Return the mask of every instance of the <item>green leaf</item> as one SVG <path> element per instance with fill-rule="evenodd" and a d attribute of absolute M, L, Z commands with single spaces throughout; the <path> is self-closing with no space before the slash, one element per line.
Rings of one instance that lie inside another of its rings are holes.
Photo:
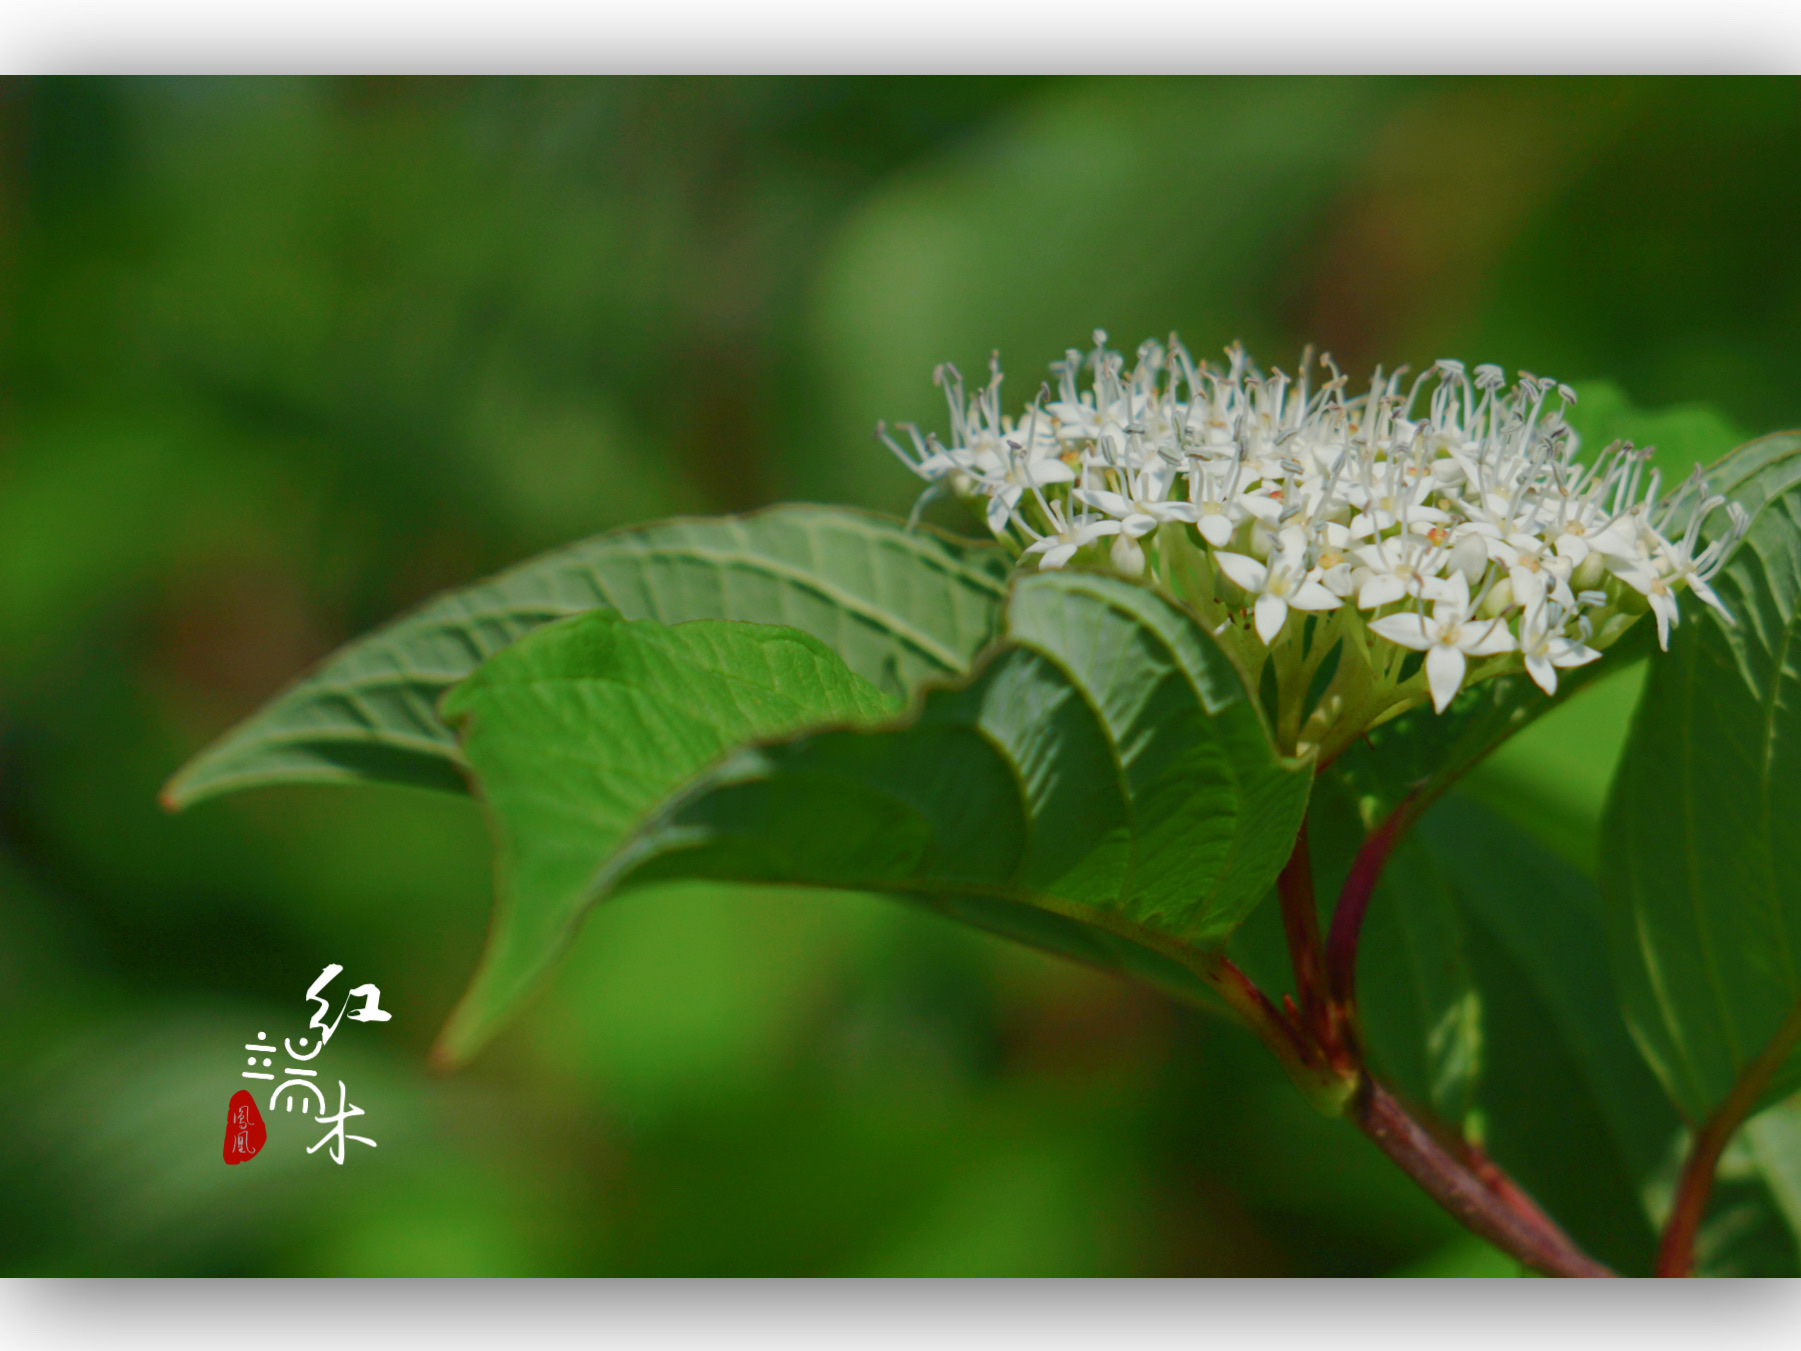
<path fill-rule="evenodd" d="M 1601 824 L 1608 794 L 1626 743 L 1647 672 L 1647 662 L 1638 661 L 1603 674 L 1585 686 L 1580 696 L 1554 707 L 1479 763 L 1459 784 L 1459 791 L 1486 803 L 1592 878 L 1598 878 Z"/>
<path fill-rule="evenodd" d="M 1455 884 L 1429 850 L 1411 838 L 1400 843 L 1389 858 L 1364 925 L 1359 944 L 1359 1007 L 1371 1051 L 1386 1076 L 1410 1099 L 1428 1104 L 1446 1122 L 1459 1127 L 1475 1104 L 1483 1060 L 1482 1000 L 1468 956 L 1464 921 Z"/>
<path fill-rule="evenodd" d="M 1110 576 L 1041 573 L 1017 581 L 1007 612 L 1005 639 L 969 682 L 926 692 L 905 724 L 819 732 L 739 752 L 653 815 L 589 882 L 582 899 L 596 901 L 637 884 L 677 877 L 810 885 L 897 895 L 925 902 L 955 918 L 1152 983 L 1180 997 L 1217 1007 L 1197 967 L 1262 898 L 1285 860 L 1306 805 L 1310 775 L 1276 756 L 1259 711 L 1223 654 L 1184 612 L 1146 588 Z M 439 1045 L 442 1058 L 464 1059 L 491 1030 L 487 1013 L 466 1003 Z M 616 754 L 622 728 L 590 718 L 564 754 L 600 765 Z M 559 836 L 539 847 L 592 854 L 582 805 L 535 819 Z M 519 795 L 574 794 L 580 784 L 538 785 L 534 760 L 519 761 Z"/>
<path fill-rule="evenodd" d="M 1792 1233 L 1801 1238 L 1801 1095 L 1792 1095 L 1746 1122 L 1743 1137 L 1775 1203 Z"/>
<path fill-rule="evenodd" d="M 494 923 L 480 969 L 446 1033 L 446 1045 L 461 1046 L 511 1009 L 567 942 L 586 902 L 590 883 L 638 820 L 705 768 L 746 743 L 821 724 L 866 722 L 898 712 L 898 706 L 816 639 L 798 629 L 702 620 L 670 627 L 650 621 L 627 621 L 605 609 L 543 626 L 490 660 L 443 698 L 442 715 L 459 729 L 496 837 L 498 890 Z"/>
<path fill-rule="evenodd" d="M 1749 533 L 1712 585 L 1738 622 L 1730 627 L 1687 597 L 1668 655 L 1655 659 L 1605 818 L 1602 864 L 1617 974 L 1628 1021 L 1672 1098 L 1690 1122 L 1699 1123 L 1715 1108 L 1801 998 L 1801 752 L 1801 704 L 1796 636 L 1801 624 L 1801 433 L 1752 441 L 1727 457 L 1710 474 L 1714 489 L 1738 500 L 1753 516 Z M 1792 1056 L 1764 1097 L 1770 1102 L 1801 1085 L 1801 1059 Z"/>
<path fill-rule="evenodd" d="M 164 789 L 164 803 L 175 809 L 233 789 L 280 782 L 381 780 L 463 791 L 456 741 L 435 710 L 440 693 L 540 624 L 597 608 L 671 624 L 702 618 L 790 625 L 826 642 L 860 676 L 892 695 L 903 696 L 923 680 L 961 674 L 994 631 L 1011 563 L 998 548 L 905 529 L 899 521 L 850 510 L 789 504 L 742 517 L 670 521 L 608 534 L 539 557 L 473 586 L 452 591 L 345 647 L 185 766 Z"/>
<path fill-rule="evenodd" d="M 1592 882 L 1493 811 L 1457 793 L 1441 802 L 1415 826 L 1415 839 L 1460 907 L 1466 957 L 1480 994 L 1483 1066 L 1475 1097 L 1487 1150 L 1592 1252 L 1623 1269 L 1649 1270 L 1655 1239 L 1641 1201 L 1644 1182 L 1664 1159 L 1679 1126 L 1625 1027 L 1612 991 L 1600 898 Z"/>
<path fill-rule="evenodd" d="M 1623 391 L 1607 380 L 1577 383 L 1578 404 L 1567 413 L 1567 422 L 1581 435 L 1581 457 L 1590 459 L 1611 442 L 1624 439 L 1641 448 L 1655 448 L 1652 465 L 1662 471 L 1665 483 L 1673 485 L 1686 477 L 1695 464 L 1711 464 L 1748 439 L 1748 435 L 1719 410 L 1702 402 L 1647 409 L 1634 406 Z"/>

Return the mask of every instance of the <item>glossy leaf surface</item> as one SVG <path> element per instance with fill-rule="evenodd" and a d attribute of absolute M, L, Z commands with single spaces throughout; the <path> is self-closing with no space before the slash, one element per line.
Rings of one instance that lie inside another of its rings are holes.
<path fill-rule="evenodd" d="M 1754 516 L 1749 533 L 1712 585 L 1738 622 L 1730 627 L 1688 597 L 1668 654 L 1654 661 L 1609 805 L 1603 844 L 1603 876 L 1610 907 L 1616 964 L 1628 1019 L 1673 1100 L 1693 1122 L 1707 1117 L 1801 998 L 1801 744 L 1801 650 L 1801 435 L 1764 437 L 1733 452 L 1712 473 L 1713 487 L 1740 502 Z M 1801 1082 L 1793 1056 L 1766 1101 Z"/>
<path fill-rule="evenodd" d="M 668 624 L 712 618 L 785 625 L 820 638 L 855 672 L 891 695 L 902 696 L 924 679 L 958 675 L 993 633 L 1010 565 L 998 548 L 905 529 L 900 521 L 851 510 L 792 504 L 741 517 L 670 521 L 608 534 L 541 556 L 478 584 L 446 594 L 343 648 L 185 766 L 163 792 L 167 806 L 182 807 L 232 789 L 279 782 L 383 780 L 462 791 L 456 742 L 434 707 L 441 692 L 540 624 L 597 608 Z"/>
<path fill-rule="evenodd" d="M 498 885 L 495 917 L 480 970 L 446 1033 L 445 1046 L 459 1048 L 510 1010 L 566 943 L 585 902 L 589 884 L 636 822 L 693 776 L 741 745 L 818 724 L 866 722 L 894 713 L 899 705 L 853 672 L 815 637 L 779 626 L 702 621 L 671 627 L 597 611 L 542 627 L 486 664 L 443 699 L 443 716 L 459 729 L 495 834 Z"/>
<path fill-rule="evenodd" d="M 1262 720 L 1227 660 L 1186 614 L 1143 587 L 1110 576 L 1052 574 L 1020 579 L 1009 605 L 1004 645 L 962 686 L 930 690 L 901 725 L 819 732 L 741 751 L 655 814 L 592 880 L 584 899 L 597 900 L 635 883 L 675 877 L 812 885 L 899 895 L 932 904 L 956 918 L 1147 981 L 1196 1003 L 1211 1002 L 1198 968 L 1262 898 L 1285 860 L 1306 805 L 1310 776 L 1276 757 Z M 547 852 L 592 850 L 590 825 L 579 808 L 536 820 L 558 838 L 542 843 Z M 567 753 L 599 765 L 618 753 L 620 725 L 589 719 L 582 742 Z M 440 1051 L 454 1060 L 477 1046 L 488 1024 L 473 1013 L 454 1024 Z M 513 761 L 533 773 L 529 753 Z"/>

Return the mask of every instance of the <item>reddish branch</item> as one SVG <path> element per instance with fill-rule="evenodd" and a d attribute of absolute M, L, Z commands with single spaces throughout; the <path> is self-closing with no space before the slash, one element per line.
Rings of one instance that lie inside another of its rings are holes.
<path fill-rule="evenodd" d="M 1672 1211 L 1664 1231 L 1656 1272 L 1659 1277 L 1686 1277 L 1692 1275 L 1695 1240 L 1707 1206 L 1719 1160 L 1732 1135 L 1749 1116 L 1776 1073 L 1801 1038 L 1801 1002 L 1797 1004 L 1763 1051 L 1742 1071 L 1728 1095 L 1694 1138 L 1676 1191 Z"/>
<path fill-rule="evenodd" d="M 1334 911 L 1326 954 L 1327 976 L 1332 999 L 1348 1020 L 1354 1010 L 1355 973 L 1357 952 L 1362 925 L 1373 893 L 1389 855 L 1415 817 L 1417 797 L 1404 798 L 1377 828 L 1369 833 L 1353 861 Z"/>
<path fill-rule="evenodd" d="M 1575 1245 L 1535 1200 L 1515 1183 L 1512 1178 L 1479 1147 L 1465 1142 L 1462 1146 L 1464 1161 L 1474 1176 L 1486 1186 L 1502 1203 L 1525 1223 L 1542 1231 L 1554 1234 L 1573 1249 Z"/>
<path fill-rule="evenodd" d="M 1366 1075 L 1351 1112 L 1358 1126 L 1439 1204 L 1465 1226 L 1543 1275 L 1572 1277 L 1606 1277 L 1615 1273 L 1583 1253 L 1550 1222 L 1536 1224 L 1507 1204 L 1420 1126 L 1380 1084 Z"/>
<path fill-rule="evenodd" d="M 1276 885 L 1299 998 L 1286 1022 L 1303 1038 L 1305 1060 L 1357 1085 L 1349 1113 L 1361 1129 L 1430 1196 L 1467 1227 L 1533 1269 L 1554 1276 L 1612 1276 L 1612 1271 L 1583 1253 L 1507 1174 L 1481 1151 L 1460 1141 L 1448 1146 L 1411 1115 L 1363 1066 L 1355 1024 L 1355 963 L 1362 924 L 1384 863 L 1422 805 L 1418 798 L 1405 799 L 1365 841 L 1355 859 L 1333 915 L 1329 941 L 1321 942 L 1305 823 Z"/>
<path fill-rule="evenodd" d="M 1352 1070 L 1327 982 L 1324 948 L 1320 937 L 1306 825 L 1303 821 L 1291 854 L 1277 880 L 1277 891 L 1299 999 L 1299 1023 L 1326 1063 Z"/>

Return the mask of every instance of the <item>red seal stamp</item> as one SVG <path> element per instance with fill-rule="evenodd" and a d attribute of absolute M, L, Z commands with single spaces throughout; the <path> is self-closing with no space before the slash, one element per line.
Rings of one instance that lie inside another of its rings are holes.
<path fill-rule="evenodd" d="M 256 1103 L 249 1090 L 240 1090 L 233 1095 L 229 1102 L 227 1128 L 224 1141 L 223 1157 L 226 1164 L 235 1165 L 254 1157 L 265 1144 L 267 1137 L 266 1127 Z"/>

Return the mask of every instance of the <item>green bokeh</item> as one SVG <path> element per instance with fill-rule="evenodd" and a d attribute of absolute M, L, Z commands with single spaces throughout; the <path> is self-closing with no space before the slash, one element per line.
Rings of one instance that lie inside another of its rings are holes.
<path fill-rule="evenodd" d="M 1202 354 L 1237 338 L 1284 366 L 1312 341 L 1354 369 L 1453 355 L 1613 386 L 1684 445 L 1801 423 L 1800 84 L 1792 80 L 728 80 L 57 80 L 8 83 L 0 100 L 6 311 L 0 463 L 0 1072 L 0 1271 L 107 1274 L 1513 1274 L 1437 1212 L 1353 1131 L 1313 1114 L 1245 1037 L 1135 990 L 870 898 L 680 886 L 635 896 L 592 919 L 548 990 L 467 1072 L 433 1079 L 424 1054 L 476 963 L 491 892 L 485 827 L 471 802 L 407 790 L 268 789 L 165 817 L 154 792 L 182 759 L 334 646 L 404 607 L 554 543 L 629 522 L 799 498 L 905 509 L 915 487 L 869 435 L 878 417 L 943 426 L 934 362 L 978 373 L 998 345 L 1017 401 L 1098 325 L 1122 348 L 1175 328 Z M 334 1167 L 279 1113 L 263 1156 L 225 1169 L 220 1124 L 247 1038 L 304 1022 L 303 989 L 329 960 L 382 987 L 392 1023 L 346 1025 L 330 1052 L 378 1145 Z M 1469 789 L 1583 867 L 1641 673 L 1604 680 L 1484 766 Z"/>

